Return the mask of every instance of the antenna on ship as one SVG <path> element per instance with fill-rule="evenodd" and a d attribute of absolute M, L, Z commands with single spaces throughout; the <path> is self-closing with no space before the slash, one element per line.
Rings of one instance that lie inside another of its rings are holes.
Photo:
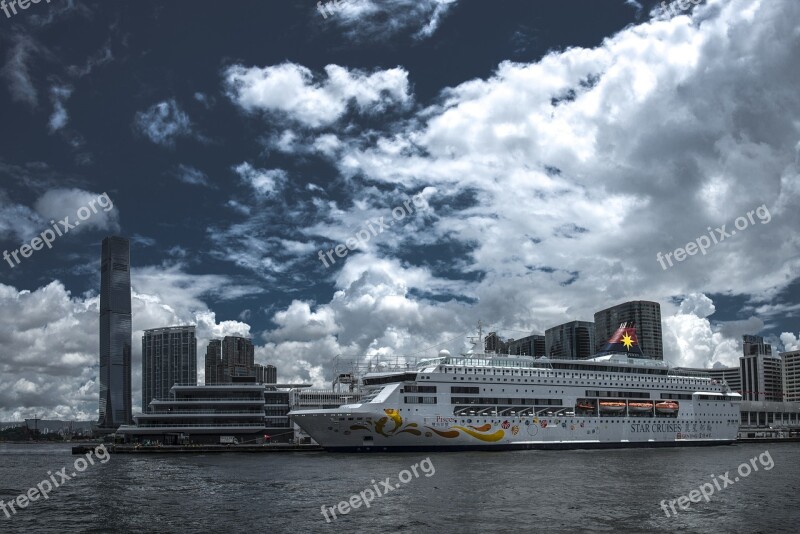
<path fill-rule="evenodd" d="M 483 345 L 482 326 L 482 322 L 480 319 L 478 322 L 478 337 L 472 336 L 468 337 L 469 342 L 473 344 L 473 354 L 475 346 L 480 346 L 481 348 L 479 353 L 484 353 Z"/>

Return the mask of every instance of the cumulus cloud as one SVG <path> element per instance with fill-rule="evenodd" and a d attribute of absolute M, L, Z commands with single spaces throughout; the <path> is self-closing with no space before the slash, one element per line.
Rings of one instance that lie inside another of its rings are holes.
<path fill-rule="evenodd" d="M 190 118 L 180 107 L 174 99 L 170 99 L 155 104 L 146 110 L 137 112 L 134 121 L 135 128 L 154 143 L 163 146 L 172 146 L 176 138 L 190 135 L 192 131 Z"/>
<path fill-rule="evenodd" d="M 358 113 L 378 113 L 389 107 L 407 103 L 410 99 L 407 72 L 401 68 L 378 70 L 370 74 L 336 65 L 328 65 L 325 69 L 326 79 L 316 81 L 311 69 L 289 62 L 283 64 L 261 68 L 232 65 L 224 71 L 224 81 L 228 97 L 247 112 L 257 111 L 282 114 L 306 126 L 316 128 L 329 125 L 341 118 L 352 104 Z"/>
<path fill-rule="evenodd" d="M 0 420 L 33 416 L 36 412 L 41 418 L 96 420 L 98 401 L 97 373 L 98 365 L 99 297 L 95 295 L 76 296 L 70 293 L 59 280 L 33 290 L 20 290 L 8 285 L 0 284 L 0 342 Z M 144 329 L 176 325 L 197 324 L 199 382 L 203 384 L 203 359 L 208 340 L 229 335 L 250 335 L 250 327 L 245 323 L 229 320 L 218 321 L 204 299 L 239 298 L 260 293 L 262 288 L 239 284 L 224 275 L 189 275 L 178 265 L 139 268 L 132 271 L 132 314 L 133 320 L 132 351 L 132 381 L 134 405 L 138 411 L 141 397 L 141 337 Z"/>
<path fill-rule="evenodd" d="M 792 333 L 785 332 L 780 335 L 780 339 L 784 346 L 784 351 L 793 351 L 800 350 L 800 341 L 797 336 Z"/>
<path fill-rule="evenodd" d="M 396 333 L 418 313 L 448 315 L 450 321 L 415 324 L 413 338 L 432 340 L 467 329 L 482 316 L 503 327 L 537 331 L 570 319 L 592 320 L 593 311 L 627 299 L 649 299 L 663 303 L 665 359 L 678 366 L 737 365 L 742 334 L 762 331 L 765 322 L 756 316 L 722 323 L 709 320 L 716 309 L 708 294 L 754 294 L 763 300 L 783 289 L 800 273 L 794 229 L 800 225 L 800 213 L 789 207 L 800 199 L 797 147 L 800 129 L 791 117 L 800 112 L 794 57 L 800 49 L 792 21 L 800 16 L 797 2 L 735 1 L 700 6 L 675 18 L 659 17 L 625 29 L 594 48 L 575 48 L 552 52 L 533 64 L 503 62 L 491 78 L 471 80 L 443 91 L 438 101 L 386 136 L 341 141 L 336 147 L 336 168 L 359 188 L 347 207 L 316 198 L 317 223 L 306 235 L 349 236 L 366 214 L 382 213 L 405 191 L 429 187 L 436 190 L 423 226 L 396 227 L 364 253 L 349 255 L 334 276 L 336 293 L 331 303 L 313 305 L 302 318 L 331 306 L 338 327 L 335 347 L 328 337 L 293 340 L 314 370 L 324 363 L 313 357 L 313 350 L 400 352 L 405 348 Z M 728 223 L 765 203 L 773 217 L 769 225 L 757 225 L 664 272 L 655 253 L 675 250 L 713 227 Z M 382 300 L 361 290 L 368 281 L 385 276 L 405 283 L 386 300 L 403 306 L 374 309 L 351 327 L 365 338 L 349 339 L 350 326 L 337 304 Z M 448 251 L 442 261 L 430 255 L 434 245 Z M 372 195 L 366 183 L 381 183 L 380 194 Z M 759 62 L 743 65 L 742 56 L 761 58 Z M 283 340 L 266 346 L 275 351 L 290 341 Z M 675 295 L 686 295 L 678 306 L 671 303 Z M 480 303 L 478 308 L 464 307 L 464 302 Z"/>

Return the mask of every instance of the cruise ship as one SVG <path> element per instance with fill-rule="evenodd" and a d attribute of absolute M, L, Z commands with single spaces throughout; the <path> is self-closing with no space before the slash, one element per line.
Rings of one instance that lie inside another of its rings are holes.
<path fill-rule="evenodd" d="M 294 410 L 288 416 L 328 451 L 357 452 L 457 450 L 558 449 L 722 445 L 735 442 L 740 421 L 740 395 L 723 383 L 697 373 L 671 369 L 665 362 L 645 358 L 639 345 L 633 323 L 623 323 L 609 340 L 604 350 L 587 360 L 570 360 L 473 353 L 454 356 L 444 349 L 435 358 L 424 360 L 406 370 L 368 373 L 362 379 L 362 399 L 333 409 Z"/>

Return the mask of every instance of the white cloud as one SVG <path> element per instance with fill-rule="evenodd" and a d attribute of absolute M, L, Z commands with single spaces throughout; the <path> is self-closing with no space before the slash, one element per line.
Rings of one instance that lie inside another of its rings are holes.
<path fill-rule="evenodd" d="M 407 72 L 400 68 L 381 70 L 369 74 L 335 65 L 325 66 L 326 80 L 315 81 L 314 76 L 308 68 L 292 63 L 285 63 L 262 68 L 233 65 L 224 71 L 224 81 L 229 98 L 246 111 L 280 113 L 306 126 L 316 128 L 329 125 L 341 118 L 352 102 L 359 113 L 378 113 L 389 107 L 404 104 L 410 100 Z"/>
<path fill-rule="evenodd" d="M 279 169 L 256 169 L 250 163 L 244 162 L 233 168 L 243 182 L 251 186 L 256 193 L 263 197 L 268 197 L 273 196 L 281 190 L 288 179 L 286 171 Z"/>
<path fill-rule="evenodd" d="M 108 208 L 99 205 L 97 198 L 103 195 L 78 189 L 51 189 L 44 194 L 36 201 L 35 209 L 45 222 L 50 220 L 59 221 L 68 216 L 73 224 L 79 222 L 70 232 L 77 233 L 88 229 L 105 230 L 112 232 L 119 232 L 118 211 L 113 205 L 113 198 L 110 204 L 105 199 L 101 200 Z M 97 210 L 84 220 L 78 220 L 77 213 L 79 209 L 84 208 L 90 209 L 93 204 Z"/>
<path fill-rule="evenodd" d="M 31 417 L 36 413 L 42 418 L 81 419 L 96 419 L 98 402 L 97 371 L 99 362 L 97 353 L 98 341 L 99 299 L 96 295 L 74 296 L 57 280 L 31 291 L 0 284 L 0 344 L 0 421 L 19 417 Z M 196 323 L 198 344 L 198 377 L 201 384 L 204 380 L 203 365 L 206 346 L 210 339 L 230 335 L 250 335 L 250 327 L 245 323 L 230 320 L 218 321 L 203 299 L 208 298 L 238 298 L 262 293 L 262 288 L 238 284 L 224 275 L 191 275 L 183 272 L 181 265 L 135 268 L 132 273 L 132 310 L 133 324 L 132 347 L 132 383 L 135 412 L 141 399 L 141 337 L 144 329 Z"/>
<path fill-rule="evenodd" d="M 413 37 L 417 39 L 427 38 L 434 34 L 449 11 L 457 5 L 457 0 L 342 0 L 331 4 L 332 14 L 323 14 L 320 21 L 321 24 L 335 24 L 344 31 L 349 38 L 355 41 L 382 40 L 389 39 L 402 32 L 413 32 Z"/>
<path fill-rule="evenodd" d="M 192 131 L 189 116 L 182 110 L 174 99 L 169 99 L 153 105 L 145 111 L 137 112 L 134 123 L 137 130 L 150 139 L 153 143 L 164 146 L 172 146 L 176 138 L 190 135 Z"/>
<path fill-rule="evenodd" d="M 785 332 L 780 335 L 780 339 L 784 346 L 784 351 L 793 351 L 800 350 L 800 341 L 797 336 L 789 332 Z"/>

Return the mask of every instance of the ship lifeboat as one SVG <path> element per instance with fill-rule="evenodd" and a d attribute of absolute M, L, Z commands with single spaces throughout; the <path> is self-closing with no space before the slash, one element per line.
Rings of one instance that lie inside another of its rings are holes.
<path fill-rule="evenodd" d="M 678 412 L 679 406 L 677 402 L 666 401 L 668 402 L 660 402 L 655 405 L 657 411 L 663 413 L 667 413 L 672 414 Z"/>
<path fill-rule="evenodd" d="M 580 410 L 585 410 L 592 411 L 595 409 L 595 405 L 591 403 L 584 402 L 582 403 L 578 403 L 576 407 Z"/>
<path fill-rule="evenodd" d="M 631 411 L 641 412 L 650 411 L 653 409 L 653 402 L 629 402 L 628 406 Z"/>
<path fill-rule="evenodd" d="M 601 401 L 599 403 L 601 411 L 610 412 L 615 412 L 615 413 L 624 411 L 625 407 L 625 402 L 615 401 Z"/>

